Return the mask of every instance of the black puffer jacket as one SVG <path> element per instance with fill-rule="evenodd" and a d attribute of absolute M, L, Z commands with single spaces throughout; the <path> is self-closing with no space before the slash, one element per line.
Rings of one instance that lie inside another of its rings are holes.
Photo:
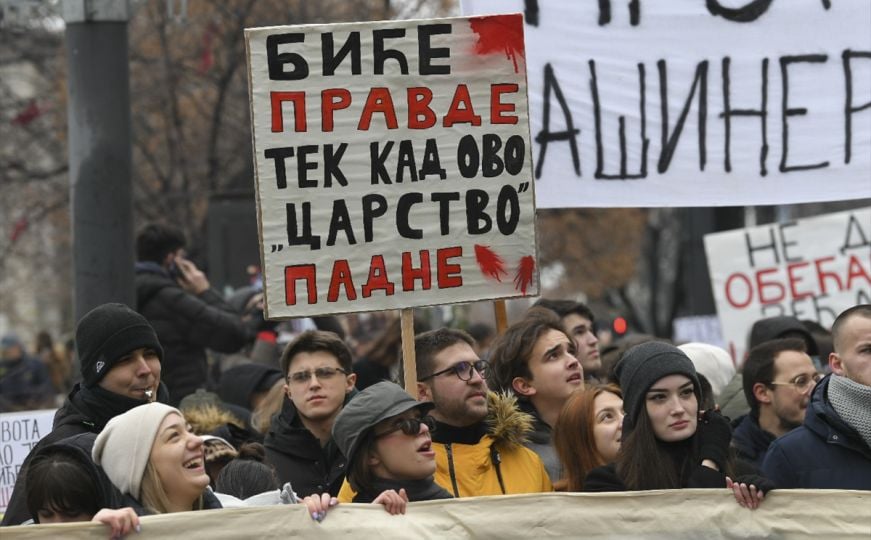
<path fill-rule="evenodd" d="M 309 430 L 304 427 L 291 400 L 285 396 L 281 412 L 273 418 L 269 431 L 264 441 L 266 449 L 266 459 L 276 470 L 280 484 L 290 482 L 294 491 L 301 497 L 327 491 L 334 496 L 338 495 L 345 475 L 346 460 L 332 439 L 323 448 L 320 442 Z"/>
<path fill-rule="evenodd" d="M 236 352 L 255 337 L 254 329 L 245 324 L 234 310 L 218 293 L 211 289 L 197 295 L 187 292 L 168 276 L 158 264 L 137 263 L 135 281 L 137 297 L 136 310 L 144 316 L 153 327 L 164 350 L 162 365 L 162 379 L 168 387 L 173 405 L 177 405 L 185 396 L 207 386 L 207 348 L 224 353 Z"/>

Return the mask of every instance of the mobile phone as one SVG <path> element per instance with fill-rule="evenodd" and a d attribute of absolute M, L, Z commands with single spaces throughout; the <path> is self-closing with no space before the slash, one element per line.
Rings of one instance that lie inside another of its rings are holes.
<path fill-rule="evenodd" d="M 169 275 L 172 279 L 177 280 L 183 278 L 183 275 L 181 271 L 174 261 L 169 264 L 168 271 Z"/>

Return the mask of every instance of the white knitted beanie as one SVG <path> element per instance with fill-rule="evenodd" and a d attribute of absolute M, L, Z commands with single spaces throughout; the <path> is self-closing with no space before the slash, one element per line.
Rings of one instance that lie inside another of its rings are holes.
<path fill-rule="evenodd" d="M 122 493 L 131 495 L 139 500 L 141 483 L 158 430 L 165 417 L 172 413 L 182 414 L 177 409 L 158 402 L 138 406 L 111 419 L 96 439 L 92 451 L 92 458 L 97 465 L 101 466 L 111 481 Z"/>
<path fill-rule="evenodd" d="M 678 347 L 691 359 L 698 373 L 705 376 L 711 385 L 715 400 L 736 374 L 736 369 L 728 352 L 720 347 L 703 343 L 686 343 Z"/>

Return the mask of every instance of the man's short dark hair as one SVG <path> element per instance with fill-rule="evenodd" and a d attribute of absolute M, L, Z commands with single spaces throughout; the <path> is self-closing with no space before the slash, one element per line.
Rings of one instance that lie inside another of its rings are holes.
<path fill-rule="evenodd" d="M 144 226 L 137 235 L 136 241 L 137 261 L 149 261 L 159 263 L 163 263 L 166 256 L 185 246 L 186 240 L 183 232 L 179 229 L 171 226 L 154 223 Z"/>
<path fill-rule="evenodd" d="M 753 388 L 756 383 L 768 385 L 774 380 L 775 362 L 776 357 L 785 351 L 792 351 L 806 353 L 807 349 L 805 341 L 799 338 L 786 338 L 766 341 L 751 349 L 743 368 L 743 389 L 747 402 L 750 406 L 752 414 L 757 417 L 759 413 L 759 404 L 754 395 Z"/>
<path fill-rule="evenodd" d="M 434 370 L 434 357 L 443 350 L 458 343 L 465 343 L 472 347 L 475 347 L 475 340 L 467 333 L 461 330 L 450 328 L 441 328 L 430 331 L 418 335 L 415 339 L 415 357 L 418 381 L 432 374 Z"/>
<path fill-rule="evenodd" d="M 302 333 L 289 343 L 283 352 L 280 361 L 283 375 L 287 378 L 292 360 L 299 353 L 310 353 L 322 351 L 327 352 L 336 357 L 341 368 L 349 375 L 352 371 L 352 356 L 349 347 L 339 336 L 332 332 L 316 330 L 309 330 Z"/>
<path fill-rule="evenodd" d="M 847 320 L 855 316 L 861 316 L 867 318 L 871 318 L 871 304 L 858 304 L 847 309 L 838 315 L 832 326 L 832 334 L 833 346 L 836 353 L 839 353 L 842 346 L 839 342 L 841 339 L 841 334 L 843 327 Z"/>
<path fill-rule="evenodd" d="M 541 298 L 532 306 L 548 309 L 558 315 L 561 319 L 571 314 L 576 314 L 588 319 L 592 324 L 596 321 L 593 313 L 588 306 L 582 303 L 570 300 L 559 300 L 547 299 Z"/>
<path fill-rule="evenodd" d="M 534 347 L 541 336 L 550 330 L 555 330 L 561 333 L 566 334 L 558 317 L 553 311 L 540 308 L 533 308 L 524 319 L 509 327 L 503 335 L 499 336 L 491 349 L 490 360 L 492 376 L 492 381 L 496 388 L 506 391 L 512 390 L 514 377 L 532 378 L 529 363 Z M 575 344 L 569 339 L 572 350 Z"/>

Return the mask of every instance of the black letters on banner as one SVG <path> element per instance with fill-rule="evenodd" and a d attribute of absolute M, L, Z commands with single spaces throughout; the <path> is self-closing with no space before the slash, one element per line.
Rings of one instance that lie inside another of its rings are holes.
<path fill-rule="evenodd" d="M 266 40 L 267 61 L 270 80 L 300 80 L 306 78 L 309 73 L 309 68 L 307 63 L 303 57 L 296 53 L 284 52 L 286 53 L 278 53 L 278 46 L 283 44 L 292 43 L 300 43 L 304 42 L 305 34 L 299 33 L 290 33 L 286 34 L 277 34 L 269 35 Z M 292 64 L 294 70 L 288 71 L 284 70 L 287 64 Z"/>
<path fill-rule="evenodd" d="M 575 128 L 570 110 L 555 76 L 551 64 L 547 63 L 544 69 L 544 96 L 542 130 L 535 136 L 535 141 L 541 146 L 536 167 L 535 178 L 541 178 L 547 147 L 550 142 L 567 140 L 569 142 L 573 165 L 576 176 L 581 176 L 577 137 L 581 130 Z M 566 127 L 564 131 L 550 132 L 550 106 L 551 92 L 555 95 L 563 115 Z"/>
<path fill-rule="evenodd" d="M 822 168 L 830 166 L 828 161 L 813 164 L 788 166 L 787 161 L 789 141 L 788 132 L 788 117 L 793 116 L 798 116 L 807 114 L 807 108 L 790 108 L 788 104 L 788 65 L 795 63 L 823 63 L 827 61 L 827 55 L 817 54 L 813 55 L 785 56 L 780 58 L 780 63 L 782 83 L 782 112 L 781 116 L 782 126 L 782 142 L 781 159 L 779 169 L 782 172 L 786 172 Z"/>

